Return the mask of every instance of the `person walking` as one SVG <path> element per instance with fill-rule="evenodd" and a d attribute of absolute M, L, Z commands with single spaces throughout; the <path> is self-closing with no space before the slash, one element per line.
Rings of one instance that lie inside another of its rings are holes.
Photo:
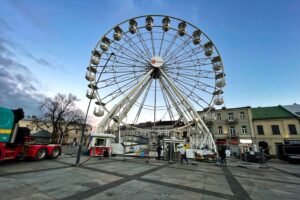
<path fill-rule="evenodd" d="M 181 164 L 183 164 L 183 160 L 185 160 L 188 165 L 188 160 L 186 156 L 186 145 L 182 146 L 180 143 L 178 146 L 181 157 Z"/>
<path fill-rule="evenodd" d="M 222 148 L 219 153 L 221 159 L 221 163 L 223 164 L 227 164 L 226 161 L 226 155 L 225 150 L 226 149 Z"/>
<path fill-rule="evenodd" d="M 158 144 L 157 149 L 158 160 L 160 160 L 161 153 L 162 149 L 160 144 Z"/>

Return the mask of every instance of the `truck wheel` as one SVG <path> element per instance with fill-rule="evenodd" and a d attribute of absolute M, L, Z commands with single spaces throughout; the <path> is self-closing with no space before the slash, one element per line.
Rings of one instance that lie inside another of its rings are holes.
<path fill-rule="evenodd" d="M 42 148 L 38 150 L 35 157 L 35 160 L 38 161 L 45 159 L 47 155 L 47 153 L 46 149 Z"/>
<path fill-rule="evenodd" d="M 61 152 L 60 148 L 56 148 L 58 147 L 54 148 L 51 154 L 51 157 L 49 158 L 55 159 L 59 156 Z"/>

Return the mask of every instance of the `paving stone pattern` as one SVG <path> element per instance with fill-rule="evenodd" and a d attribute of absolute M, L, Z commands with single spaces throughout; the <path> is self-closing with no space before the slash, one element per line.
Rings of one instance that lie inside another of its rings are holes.
<path fill-rule="evenodd" d="M 39 199 L 61 199 L 68 200 L 85 199 L 94 200 L 98 199 L 119 200 L 126 199 L 130 200 L 141 199 L 192 199 L 240 199 L 244 200 L 253 199 L 269 199 L 273 200 L 282 199 L 299 199 L 300 193 L 300 166 L 284 163 L 276 160 L 268 163 L 268 167 L 261 168 L 261 166 L 256 164 L 248 165 L 244 167 L 240 167 L 241 163 L 235 161 L 229 162 L 227 166 L 216 166 L 212 163 L 207 163 L 181 164 L 177 162 L 169 164 L 168 162 L 152 160 L 149 162 L 145 159 L 126 158 L 126 161 L 119 157 L 107 159 L 92 158 L 79 167 L 73 167 L 76 157 L 63 156 L 55 160 L 47 160 L 39 162 L 20 162 L 8 161 L 0 163 L 0 200 L 5 200 L 12 199 L 16 200 Z M 81 162 L 87 160 L 87 157 L 82 157 Z"/>

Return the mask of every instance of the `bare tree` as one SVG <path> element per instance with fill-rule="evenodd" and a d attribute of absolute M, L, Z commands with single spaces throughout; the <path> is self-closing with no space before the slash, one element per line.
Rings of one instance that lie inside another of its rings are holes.
<path fill-rule="evenodd" d="M 52 132 L 52 143 L 62 143 L 64 137 L 69 131 L 75 128 L 70 125 L 79 125 L 83 123 L 84 119 L 84 115 L 82 111 L 76 107 L 76 102 L 80 100 L 74 95 L 70 94 L 67 95 L 58 93 L 55 97 L 51 98 L 46 98 L 41 105 L 40 108 L 44 113 L 45 121 L 53 127 Z"/>

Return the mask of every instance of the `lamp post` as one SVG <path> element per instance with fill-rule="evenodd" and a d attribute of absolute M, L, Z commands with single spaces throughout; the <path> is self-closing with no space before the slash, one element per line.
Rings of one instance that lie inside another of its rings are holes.
<path fill-rule="evenodd" d="M 76 167 L 79 166 L 81 151 L 82 153 L 82 145 L 85 131 L 87 118 L 90 107 L 90 106 L 92 99 L 90 99 L 89 102 L 87 109 L 86 114 L 83 125 L 82 132 L 80 140 L 79 148 L 78 149 L 76 163 L 75 165 Z M 116 55 L 113 53 L 111 53 L 104 66 L 103 67 L 101 72 L 95 84 L 96 85 L 97 85 L 103 72 L 107 65 L 113 55 Z M 92 91 L 92 96 L 94 95 L 95 91 L 96 88 L 93 88 Z"/>

